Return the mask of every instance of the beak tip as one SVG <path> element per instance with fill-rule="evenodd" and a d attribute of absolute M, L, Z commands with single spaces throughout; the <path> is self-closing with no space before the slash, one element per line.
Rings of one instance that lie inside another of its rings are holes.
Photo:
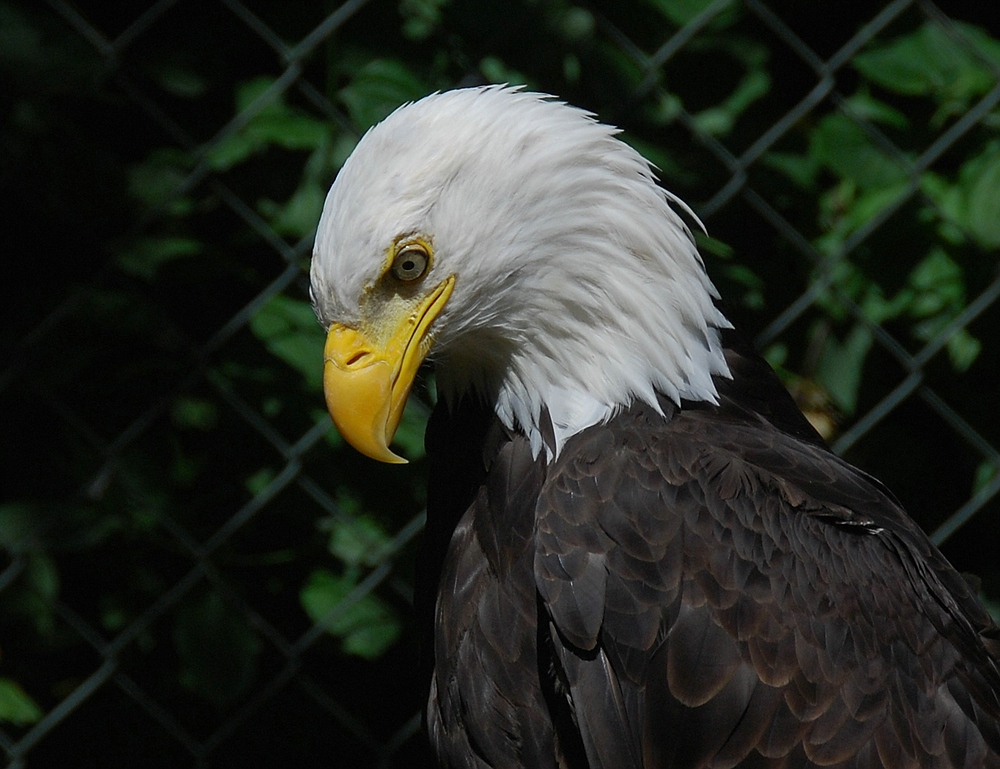
<path fill-rule="evenodd" d="M 374 460 L 389 464 L 407 464 L 409 460 L 398 455 L 389 448 L 388 442 L 367 431 L 363 433 L 359 431 L 351 424 L 343 425 L 334 417 L 334 426 L 348 444 L 360 453 Z"/>

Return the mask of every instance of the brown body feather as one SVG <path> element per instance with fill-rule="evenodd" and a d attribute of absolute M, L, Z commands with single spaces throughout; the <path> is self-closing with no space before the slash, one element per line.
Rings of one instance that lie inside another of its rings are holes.
<path fill-rule="evenodd" d="M 1000 768 L 1000 672 L 997 659 L 998 631 L 969 588 L 880 484 L 828 452 L 762 360 L 739 345 L 726 350 L 734 380 L 719 380 L 720 405 L 661 403 L 665 416 L 640 403 L 569 439 L 556 462 L 533 457 L 526 438 L 503 428 L 488 409 L 466 400 L 451 412 L 439 407 L 427 432 L 432 474 L 422 594 L 433 648 L 432 690 L 426 716 L 433 744 L 443 766 L 573 769 L 684 769 L 725 767 Z"/>

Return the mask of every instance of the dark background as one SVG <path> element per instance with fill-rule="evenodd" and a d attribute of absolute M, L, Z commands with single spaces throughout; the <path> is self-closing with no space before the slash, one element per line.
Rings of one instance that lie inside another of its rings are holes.
<path fill-rule="evenodd" d="M 426 0 L 274 3 L 261 0 L 164 0 L 156 3 L 0 2 L 0 177 L 5 205 L 0 327 L 0 752 L 15 767 L 413 766 L 427 761 L 417 715 L 423 694 L 410 615 L 412 566 L 423 506 L 422 426 L 434 388 L 414 400 L 398 439 L 408 467 L 378 466 L 342 444 L 325 415 L 320 388 L 322 334 L 307 303 L 308 257 L 324 193 L 361 132 L 401 103 L 437 89 L 486 82 L 524 83 L 595 111 L 658 165 L 664 184 L 690 203 L 708 227 L 702 251 L 734 321 L 752 336 L 838 452 L 886 482 L 959 569 L 977 575 L 993 614 L 1000 600 L 1000 454 L 1000 275 L 1000 24 L 977 4 L 629 0 L 572 4 L 555 0 Z"/>

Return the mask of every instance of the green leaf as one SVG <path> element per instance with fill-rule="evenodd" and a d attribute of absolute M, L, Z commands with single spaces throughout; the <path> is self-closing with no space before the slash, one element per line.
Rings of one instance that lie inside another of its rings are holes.
<path fill-rule="evenodd" d="M 902 289 L 890 300 L 886 299 L 877 285 L 872 283 L 860 303 L 865 316 L 877 324 L 896 318 L 906 312 L 913 302 L 914 296 L 913 290 L 907 287 Z"/>
<path fill-rule="evenodd" d="M 564 39 L 574 44 L 592 38 L 596 24 L 593 14 L 588 10 L 575 6 L 571 6 L 564 9 L 557 17 L 557 30 Z"/>
<path fill-rule="evenodd" d="M 39 517 L 36 513 L 37 507 L 35 503 L 24 501 L 15 501 L 0 505 L 0 545 L 3 549 L 13 553 L 23 552 L 40 546 L 41 538 L 37 530 Z"/>
<path fill-rule="evenodd" d="M 910 273 L 908 284 L 914 289 L 914 298 L 908 309 L 911 315 L 919 318 L 939 315 L 949 308 L 960 309 L 964 303 L 965 289 L 962 271 L 958 264 L 953 261 L 942 248 L 934 248 Z"/>
<path fill-rule="evenodd" d="M 385 118 L 391 112 L 405 102 L 418 99 L 430 89 L 401 62 L 388 59 L 375 59 L 362 66 L 355 75 L 350 84 L 340 90 L 340 95 L 355 125 L 360 129 L 364 130 Z"/>
<path fill-rule="evenodd" d="M 830 283 L 833 288 L 824 288 L 817 297 L 817 303 L 829 318 L 836 321 L 846 321 L 849 317 L 848 310 L 837 291 L 857 301 L 864 297 L 868 289 L 872 284 L 865 274 L 847 259 L 841 258 L 828 267 L 831 274 Z"/>
<path fill-rule="evenodd" d="M 314 150 L 328 142 L 332 130 L 325 122 L 305 113 L 298 112 L 281 105 L 281 108 L 261 113 L 253 117 L 244 130 L 257 146 L 264 147 L 275 145 L 290 150 Z"/>
<path fill-rule="evenodd" d="M 122 270 L 126 273 L 145 280 L 153 280 L 157 275 L 161 267 L 169 263 L 183 258 L 201 253 L 205 247 L 200 241 L 185 237 L 167 237 L 163 238 L 143 238 L 130 243 L 127 248 L 117 254 L 117 261 Z"/>
<path fill-rule="evenodd" d="M 703 110 L 693 117 L 694 126 L 700 131 L 711 136 L 722 136 L 728 134 L 733 128 L 734 116 L 723 106 L 717 106 Z"/>
<path fill-rule="evenodd" d="M 273 146 L 291 150 L 313 150 L 329 144 L 333 129 L 326 122 L 303 111 L 287 106 L 280 94 L 275 96 L 266 104 L 257 103 L 274 82 L 272 78 L 255 78 L 237 89 L 236 103 L 240 113 L 251 109 L 250 116 L 245 125 L 223 138 L 210 149 L 207 155 L 208 164 L 215 170 L 224 171 Z"/>
<path fill-rule="evenodd" d="M 236 105 L 236 113 L 243 113 L 250 109 L 274 83 L 276 79 L 270 76 L 259 76 L 243 83 L 237 87 L 235 99 Z M 258 105 L 257 109 L 262 112 L 271 109 L 279 108 L 282 96 L 278 95 L 272 101 L 265 105 Z"/>
<path fill-rule="evenodd" d="M 824 118 L 811 136 L 810 154 L 839 177 L 852 180 L 862 187 L 883 187 L 900 184 L 909 180 L 902 164 L 876 145 L 859 124 L 844 114 L 834 113 Z"/>
<path fill-rule="evenodd" d="M 128 190 L 130 195 L 148 208 L 166 207 L 168 212 L 175 215 L 182 215 L 188 212 L 191 204 L 189 200 L 177 197 L 177 192 L 181 189 L 193 163 L 192 155 L 182 150 L 170 148 L 153 151 L 143 162 L 130 167 L 128 177 Z"/>
<path fill-rule="evenodd" d="M 218 171 L 224 171 L 244 161 L 262 148 L 253 136 L 245 132 L 236 132 L 224 138 L 211 148 L 207 156 L 207 160 L 210 167 Z"/>
<path fill-rule="evenodd" d="M 0 721 L 21 726 L 36 723 L 42 718 L 43 712 L 37 704 L 23 689 L 19 684 L 7 678 L 0 678 Z"/>
<path fill-rule="evenodd" d="M 355 588 L 357 583 L 351 576 L 338 576 L 321 569 L 313 572 L 300 593 L 300 599 L 303 607 L 313 622 L 321 624 L 326 631 L 341 640 L 343 650 L 347 653 L 370 660 L 378 658 L 396 641 L 401 633 L 401 623 L 391 608 L 370 592 L 348 606 L 340 607 Z"/>
<path fill-rule="evenodd" d="M 762 157 L 762 161 L 765 165 L 774 169 L 788 177 L 795 184 L 802 189 L 812 191 L 815 187 L 816 177 L 820 167 L 819 161 L 811 155 L 802 155 L 780 152 L 768 152 Z"/>
<path fill-rule="evenodd" d="M 258 205 L 261 212 L 269 221 L 273 229 L 279 234 L 296 238 L 302 238 L 313 232 L 320 217 L 327 192 L 324 186 L 311 180 L 305 180 L 286 203 L 281 205 L 268 200 L 261 201 Z"/>
<path fill-rule="evenodd" d="M 442 9 L 448 4 L 449 0 L 401 0 L 399 10 L 404 19 L 403 28 L 404 36 L 416 40 L 423 40 L 430 36 L 440 24 Z"/>
<path fill-rule="evenodd" d="M 909 121 L 904 113 L 888 105 L 870 94 L 867 89 L 863 88 L 847 99 L 847 104 L 852 115 L 859 119 L 884 125 L 888 125 L 895 129 L 906 130 L 909 126 Z"/>
<path fill-rule="evenodd" d="M 381 525 L 374 519 L 366 515 L 337 518 L 332 523 L 332 529 L 329 547 L 331 553 L 349 566 L 377 566 L 386 557 L 391 540 Z"/>
<path fill-rule="evenodd" d="M 990 461 L 983 461 L 977 468 L 973 479 L 971 492 L 973 495 L 978 494 L 986 489 L 986 488 L 1000 472 L 1000 466 Z"/>
<path fill-rule="evenodd" d="M 236 703 L 246 692 L 255 678 L 261 647 L 261 641 L 240 611 L 222 598 L 216 591 L 211 591 L 178 609 L 175 619 L 173 637 L 181 665 L 181 681 L 188 688 L 220 708 Z"/>
<path fill-rule="evenodd" d="M 727 260 L 732 258 L 734 254 L 733 247 L 726 243 L 705 233 L 699 229 L 694 229 L 693 234 L 696 244 L 700 252 L 705 253 L 709 253 Z"/>
<path fill-rule="evenodd" d="M 180 397 L 175 402 L 171 410 L 171 416 L 174 424 L 180 427 L 202 430 L 209 430 L 216 425 L 218 418 L 217 406 L 212 402 L 204 399 L 191 397 Z"/>
<path fill-rule="evenodd" d="M 777 369 L 783 368 L 788 358 L 789 352 L 787 344 L 779 341 L 768 346 L 762 353 L 763 357 L 772 368 Z"/>
<path fill-rule="evenodd" d="M 258 470 L 251 475 L 244 481 L 244 485 L 251 494 L 255 496 L 261 493 L 269 485 L 276 475 L 275 469 L 265 467 Z"/>
<path fill-rule="evenodd" d="M 953 369 L 958 372 L 964 372 L 974 363 L 982 349 L 982 344 L 965 329 L 959 329 L 948 339 L 946 346 Z"/>
<path fill-rule="evenodd" d="M 251 320 L 251 329 L 271 353 L 285 362 L 301 374 L 310 390 L 319 391 L 322 386 L 322 363 L 323 333 L 308 302 L 277 295 L 255 313 Z"/>
<path fill-rule="evenodd" d="M 203 76 L 191 70 L 174 65 L 166 65 L 154 72 L 154 76 L 162 88 L 170 94 L 181 98 L 192 99 L 203 96 L 208 89 L 209 83 Z"/>
<path fill-rule="evenodd" d="M 964 244 L 968 239 L 965 231 L 969 229 L 968 220 L 968 202 L 965 190 L 961 183 L 953 184 L 944 177 L 926 170 L 920 177 L 920 189 L 933 202 L 943 218 L 939 223 L 938 231 L 942 238 L 956 245 Z"/>
<path fill-rule="evenodd" d="M 769 73 L 763 68 L 763 64 L 758 64 L 755 68 L 751 69 L 740 82 L 735 91 L 727 98 L 726 103 L 731 112 L 735 114 L 741 114 L 752 104 L 767 94 L 770 90 L 771 80 Z"/>
<path fill-rule="evenodd" d="M 856 324 L 841 343 L 832 333 L 826 338 L 815 375 L 816 380 L 828 393 L 839 409 L 848 415 L 855 411 L 863 370 L 864 362 L 872 345 L 872 333 L 864 324 Z"/>
<path fill-rule="evenodd" d="M 897 93 L 913 96 L 932 95 L 940 102 L 948 105 L 948 113 L 954 113 L 976 96 L 984 94 L 996 84 L 996 77 L 988 65 L 980 60 L 977 55 L 992 60 L 995 66 L 1000 66 L 1000 44 L 983 31 L 971 25 L 955 22 L 955 28 L 965 39 L 959 42 L 935 23 L 927 22 L 915 32 L 897 39 L 885 46 L 858 54 L 852 61 L 853 66 L 873 82 Z"/>
<path fill-rule="evenodd" d="M 771 82 L 769 74 L 762 68 L 750 70 L 741 81 L 734 92 L 720 104 L 697 113 L 694 117 L 695 126 L 711 135 L 725 135 L 731 131 L 737 118 L 754 102 L 769 92 Z"/>
<path fill-rule="evenodd" d="M 912 327 L 914 337 L 925 342 L 930 342 L 944 332 L 948 325 L 966 306 L 966 290 L 964 274 L 961 267 L 941 247 L 936 247 L 910 272 L 907 288 L 900 292 L 900 297 L 906 297 L 905 311 L 913 318 L 921 320 Z M 945 343 L 952 367 L 959 372 L 967 370 L 978 357 L 982 347 L 981 342 L 963 327 L 952 332 Z"/>
<path fill-rule="evenodd" d="M 928 26 L 916 32 L 896 40 L 887 46 L 858 54 L 852 60 L 851 64 L 870 80 L 890 90 L 907 95 L 923 95 L 929 93 L 940 65 L 933 50 L 927 51 Z"/>
<path fill-rule="evenodd" d="M 682 168 L 662 145 L 654 142 L 650 142 L 633 135 L 624 133 L 619 135 L 621 139 L 631 146 L 650 162 L 657 171 L 657 177 L 675 179 L 679 179 L 684 173 Z"/>
<path fill-rule="evenodd" d="M 34 593 L 48 600 L 56 598 L 59 588 L 59 575 L 55 563 L 45 552 L 53 548 L 68 550 L 80 550 L 95 546 L 117 529 L 121 522 L 119 518 L 105 513 L 94 504 L 66 501 L 41 502 L 36 500 L 22 500 L 0 504 L 0 548 L 16 553 L 31 554 L 28 566 L 21 578 Z"/>
<path fill-rule="evenodd" d="M 55 602 L 60 589 L 60 576 L 55 561 L 46 555 L 34 554 L 31 558 L 25 573 L 26 582 L 36 596 L 48 603 Z"/>
<path fill-rule="evenodd" d="M 986 248 L 1000 248 L 1000 150 L 994 145 L 985 157 L 981 157 L 962 179 L 962 186 L 966 196 L 967 206 L 967 219 L 965 223 L 974 238 Z"/>
<path fill-rule="evenodd" d="M 842 228 L 843 234 L 853 233 L 881 214 L 901 201 L 910 192 L 910 185 L 907 178 L 884 186 L 870 187 L 862 187 L 850 202 L 842 217 L 840 224 Z"/>

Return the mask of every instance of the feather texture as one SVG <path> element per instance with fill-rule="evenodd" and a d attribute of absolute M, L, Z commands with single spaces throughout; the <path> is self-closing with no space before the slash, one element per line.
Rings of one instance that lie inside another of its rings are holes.
<path fill-rule="evenodd" d="M 490 766 L 546 766 L 581 767 L 886 767 L 1000 767 L 1000 668 L 987 646 L 998 631 L 963 581 L 884 490 L 811 438 L 794 436 L 744 406 L 737 381 L 720 384 L 720 405 L 690 404 L 678 409 L 664 399 L 659 411 L 640 403 L 571 439 L 553 465 L 534 459 L 524 437 L 506 430 L 498 457 L 486 463 L 476 458 L 483 482 L 454 535 L 438 597 L 435 687 L 428 720 L 446 765 L 460 765 L 466 749 L 440 737 L 464 735 Z M 432 446 L 446 444 L 478 408 L 473 402 L 436 414 Z M 559 730 L 579 735 L 582 751 L 573 762 L 554 751 L 539 764 L 525 749 L 574 739 Z M 474 529 L 491 526 L 504 530 L 507 547 L 494 549 L 469 540 Z M 467 463 L 435 465 L 434 487 L 452 487 L 451 473 L 469 474 Z M 519 719 L 468 697 L 483 693 L 525 709 Z M 493 594 L 505 593 L 519 611 L 506 610 Z M 474 649 L 475 664 L 466 670 L 464 648 Z M 494 475 L 510 472 L 516 477 L 497 481 Z"/>

